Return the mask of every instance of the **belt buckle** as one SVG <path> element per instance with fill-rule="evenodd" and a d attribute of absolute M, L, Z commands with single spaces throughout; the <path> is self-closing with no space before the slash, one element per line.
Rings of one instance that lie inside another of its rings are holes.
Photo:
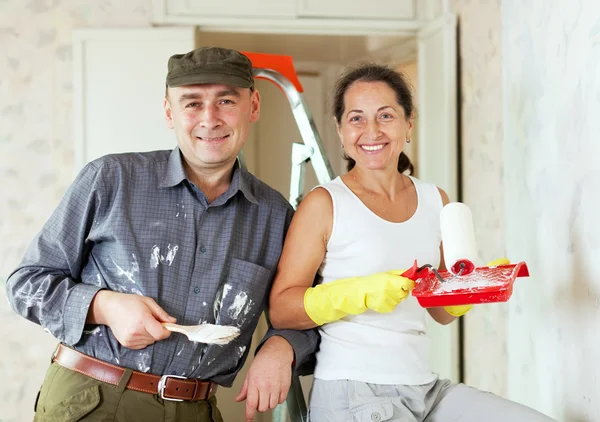
<path fill-rule="evenodd" d="M 164 400 L 172 401 L 177 402 L 181 402 L 185 400 L 181 399 L 180 399 L 165 397 L 164 392 L 166 388 L 166 383 L 168 379 L 169 378 L 180 379 L 184 380 L 187 379 L 186 377 L 173 375 L 163 375 L 160 379 L 158 385 L 158 392 L 160 397 Z"/>

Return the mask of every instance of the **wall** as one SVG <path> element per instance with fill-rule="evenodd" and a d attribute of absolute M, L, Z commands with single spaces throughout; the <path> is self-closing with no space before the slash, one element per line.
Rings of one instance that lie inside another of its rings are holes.
<path fill-rule="evenodd" d="M 463 199 L 473 211 L 480 254 L 485 260 L 503 256 L 528 262 L 532 277 L 519 281 L 509 303 L 476 307 L 465 319 L 465 370 L 467 383 L 534 407 L 563 422 L 600 421 L 600 394 L 596 361 L 600 347 L 597 336 L 600 308 L 599 229 L 594 219 L 599 205 L 600 176 L 597 161 L 599 150 L 600 77 L 600 5 L 592 1 L 534 2 L 457 0 L 451 6 L 459 18 L 461 77 Z"/>
<path fill-rule="evenodd" d="M 504 126 L 504 181 L 506 246 L 509 256 L 527 261 L 532 275 L 530 279 L 520 282 L 508 307 L 507 332 L 507 396 L 538 408 L 564 422 L 600 421 L 600 370 L 598 366 L 600 351 L 600 229 L 598 219 L 600 203 L 600 3 L 593 0 L 558 1 L 554 2 L 504 0 L 502 7 Z"/>
<path fill-rule="evenodd" d="M 32 419 L 34 399 L 42 380 L 56 341 L 39 327 L 17 316 L 7 305 L 4 286 L 5 280 L 20 260 L 28 244 L 57 204 L 73 177 L 72 83 L 71 30 L 76 27 L 149 27 L 150 0 L 109 0 L 78 0 L 9 0 L 0 2 L 0 43 L 2 54 L 0 66 L 0 176 L 3 182 L 0 191 L 0 313 L 1 327 L 0 358 L 0 421 L 23 421 Z"/>
<path fill-rule="evenodd" d="M 476 238 L 480 257 L 486 261 L 505 256 L 504 237 L 503 149 L 503 129 L 502 90 L 501 1 L 457 0 L 452 2 L 452 11 L 459 16 L 459 43 L 461 119 L 462 178 L 462 199 L 471 209 L 476 230 Z M 472 386 L 502 395 L 506 395 L 506 320 L 507 304 L 491 304 L 474 308 L 464 319 L 465 346 L 465 381 Z"/>
<path fill-rule="evenodd" d="M 417 97 L 418 93 L 416 91 L 418 84 L 418 72 L 416 60 L 396 65 L 395 69 L 403 73 L 407 79 L 411 86 L 411 89 L 415 98 L 415 103 L 418 103 Z M 410 159 L 415 168 L 415 176 L 418 176 L 418 165 L 417 161 L 418 153 L 418 129 L 419 125 L 418 112 L 417 108 L 417 115 L 414 121 L 414 125 L 411 137 L 411 142 L 405 145 L 403 152 L 405 152 Z"/>

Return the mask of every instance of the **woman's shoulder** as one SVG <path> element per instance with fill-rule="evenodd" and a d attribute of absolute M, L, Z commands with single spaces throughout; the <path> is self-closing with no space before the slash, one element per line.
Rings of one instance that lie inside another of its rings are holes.
<path fill-rule="evenodd" d="M 418 192 L 420 195 L 425 197 L 421 199 L 424 199 L 430 202 L 439 206 L 443 206 L 449 202 L 449 198 L 446 192 L 440 187 L 433 183 L 422 180 L 413 176 L 409 176 Z"/>
<path fill-rule="evenodd" d="M 335 190 L 335 185 L 331 181 L 315 187 L 302 199 L 298 208 L 298 212 L 304 209 L 310 209 L 312 212 L 317 211 L 321 211 L 325 212 L 330 211 L 333 207 L 332 190 Z"/>
<path fill-rule="evenodd" d="M 337 177 L 331 180 L 320 185 L 318 185 L 312 190 L 315 190 L 319 188 L 327 190 L 334 190 L 343 189 L 345 186 L 341 176 L 337 176 Z"/>

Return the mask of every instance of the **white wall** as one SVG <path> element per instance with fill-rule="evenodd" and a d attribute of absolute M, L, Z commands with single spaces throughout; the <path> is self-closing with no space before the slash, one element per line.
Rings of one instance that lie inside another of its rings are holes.
<path fill-rule="evenodd" d="M 474 0 L 454 0 L 452 6 L 454 12 L 458 15 L 461 107 L 462 186 L 463 192 L 462 199 L 471 209 L 476 230 L 476 238 L 480 256 L 486 261 L 505 256 L 504 232 L 503 143 L 502 47 L 501 43 L 502 27 L 501 0 L 486 1 Z M 506 353 L 506 322 L 508 305 L 504 304 L 490 304 L 476 307 L 464 317 L 464 346 L 466 382 L 475 387 L 501 395 L 506 395 L 507 358 Z"/>
<path fill-rule="evenodd" d="M 418 103 L 418 94 L 416 90 L 418 85 L 418 72 L 416 60 L 396 65 L 395 69 L 403 73 L 407 79 L 411 86 L 412 91 L 415 98 L 415 103 Z M 414 125 L 411 137 L 411 143 L 406 144 L 403 151 L 407 154 L 415 168 L 415 176 L 418 177 L 418 165 L 417 161 L 418 155 L 418 144 L 419 146 L 418 133 L 419 122 L 418 115 L 418 107 L 417 110 L 417 116 L 414 121 Z"/>
<path fill-rule="evenodd" d="M 61 1 L 39 0 L 32 1 L 9 0 L 0 2 L 0 184 L 0 340 L 0 421 L 24 421 L 32 419 L 34 399 L 49 363 L 49 358 L 56 341 L 39 327 L 19 317 L 9 307 L 5 296 L 4 281 L 20 260 L 26 247 L 56 206 L 73 177 L 74 153 L 72 113 L 72 55 L 71 30 L 76 27 L 149 27 L 150 0 L 65 0 Z"/>
<path fill-rule="evenodd" d="M 502 3 L 504 94 L 504 183 L 506 242 L 509 257 L 527 260 L 532 277 L 519 283 L 508 308 L 507 333 L 507 389 L 509 397 L 543 410 L 562 421 L 600 421 L 600 370 L 598 363 L 600 352 L 600 203 L 600 2 L 593 0 L 537 1 L 527 2 L 507 0 Z"/>
<path fill-rule="evenodd" d="M 467 383 L 527 404 L 566 422 L 600 421 L 600 384 L 596 361 L 599 354 L 598 328 L 600 320 L 599 228 L 596 223 L 600 185 L 599 158 L 600 72 L 600 3 L 590 0 L 543 2 L 455 0 L 451 4 L 459 19 L 462 100 L 463 198 L 473 211 L 480 254 L 487 259 L 505 255 L 515 260 L 527 260 L 532 274 L 531 278 L 520 280 L 509 303 L 476 307 L 465 319 L 465 366 Z"/>

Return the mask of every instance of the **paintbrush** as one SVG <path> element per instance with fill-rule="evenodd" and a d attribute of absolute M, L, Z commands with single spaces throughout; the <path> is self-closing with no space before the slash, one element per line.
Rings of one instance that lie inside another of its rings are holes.
<path fill-rule="evenodd" d="M 207 344 L 216 344 L 223 345 L 228 343 L 238 337 L 240 333 L 239 327 L 217 325 L 206 323 L 198 325 L 187 326 L 170 323 L 161 323 L 168 331 L 180 333 L 186 335 L 190 341 Z"/>

